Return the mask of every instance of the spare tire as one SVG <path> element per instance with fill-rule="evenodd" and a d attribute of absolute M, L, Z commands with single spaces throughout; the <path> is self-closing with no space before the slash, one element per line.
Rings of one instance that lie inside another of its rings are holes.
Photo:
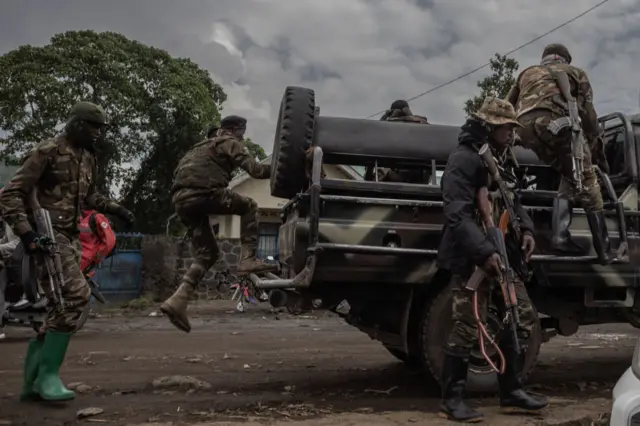
<path fill-rule="evenodd" d="M 286 88 L 281 102 L 272 154 L 271 172 L 270 183 L 272 196 L 287 199 L 292 198 L 298 193 L 306 188 L 308 183 L 305 171 L 305 151 L 312 145 L 314 133 L 315 115 L 315 95 L 313 90 L 305 88 L 291 86 Z"/>

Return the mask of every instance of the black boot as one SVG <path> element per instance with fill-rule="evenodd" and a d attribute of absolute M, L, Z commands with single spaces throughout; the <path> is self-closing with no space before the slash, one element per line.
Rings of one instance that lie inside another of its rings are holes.
<path fill-rule="evenodd" d="M 463 400 L 463 395 L 466 383 L 468 368 L 468 359 L 462 357 L 445 354 L 443 369 L 442 384 L 442 399 L 440 416 L 452 420 L 460 422 L 471 423 L 479 422 L 483 420 L 483 415 L 469 407 Z"/>
<path fill-rule="evenodd" d="M 603 209 L 596 212 L 587 213 L 587 217 L 592 236 L 593 245 L 597 255 L 600 265 L 609 265 L 616 257 L 612 251 Z"/>
<path fill-rule="evenodd" d="M 552 224 L 552 234 L 551 247 L 553 251 L 561 255 L 577 256 L 585 254 L 585 249 L 572 240 L 569 229 L 572 221 L 572 207 L 569 200 L 561 196 L 557 196 L 553 201 Z"/>
<path fill-rule="evenodd" d="M 526 346 L 522 345 L 520 354 L 517 354 L 512 344 L 510 336 L 505 336 L 503 340 L 506 341 L 501 345 L 501 349 L 505 358 L 506 365 L 504 374 L 499 374 L 498 376 L 500 407 L 503 411 L 511 413 L 536 413 L 548 406 L 548 399 L 544 396 L 531 394 L 523 389 L 520 372 L 523 368 L 526 350 Z"/>

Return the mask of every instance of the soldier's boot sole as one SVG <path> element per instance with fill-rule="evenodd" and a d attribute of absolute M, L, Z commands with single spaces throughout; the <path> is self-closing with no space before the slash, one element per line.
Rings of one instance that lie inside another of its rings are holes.
<path fill-rule="evenodd" d="M 182 283 L 175 293 L 164 302 L 161 305 L 159 309 L 162 313 L 166 315 L 172 324 L 181 331 L 188 333 L 191 331 L 191 326 L 187 314 L 187 309 L 189 296 L 192 290 L 190 285 L 186 283 Z"/>
<path fill-rule="evenodd" d="M 170 322 L 178 329 L 186 333 L 190 333 L 191 327 L 189 320 L 185 312 L 179 312 L 175 311 L 172 307 L 163 303 L 159 308 L 162 313 L 167 316 Z"/>
<path fill-rule="evenodd" d="M 500 412 L 507 414 L 515 414 L 538 415 L 549 406 L 549 402 L 546 396 L 528 392 L 521 388 L 520 388 L 500 397 Z"/>

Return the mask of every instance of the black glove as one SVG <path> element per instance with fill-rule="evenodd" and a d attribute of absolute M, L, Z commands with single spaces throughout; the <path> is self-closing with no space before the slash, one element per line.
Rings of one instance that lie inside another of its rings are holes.
<path fill-rule="evenodd" d="M 27 233 L 23 234 L 20 238 L 26 251 L 31 253 L 36 252 L 45 252 L 49 251 L 50 246 L 52 242 L 50 238 L 46 236 L 40 235 L 32 231 L 28 231 Z"/>
<path fill-rule="evenodd" d="M 135 221 L 135 217 L 133 213 L 127 209 L 122 206 L 118 206 L 118 207 L 115 212 L 113 213 L 127 224 L 125 225 L 132 225 Z"/>

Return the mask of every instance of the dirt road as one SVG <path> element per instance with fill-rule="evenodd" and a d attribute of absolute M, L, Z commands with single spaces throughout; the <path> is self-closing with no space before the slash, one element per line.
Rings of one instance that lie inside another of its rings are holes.
<path fill-rule="evenodd" d="M 321 313 L 299 317 L 272 314 L 266 309 L 251 308 L 244 314 L 234 312 L 229 301 L 196 306 L 192 320 L 193 331 L 189 335 L 176 331 L 165 318 L 148 316 L 102 315 L 93 320 L 72 340 L 62 378 L 79 392 L 76 401 L 60 406 L 18 403 L 17 396 L 20 387 L 22 359 L 27 339 L 32 335 L 28 330 L 8 329 L 9 338 L 0 344 L 0 425 L 67 425 L 90 424 L 123 425 L 250 425 L 266 423 L 301 426 L 340 425 L 451 424 L 437 417 L 438 391 L 420 375 L 410 371 L 392 357 L 377 343 L 331 314 Z M 608 411 L 612 386 L 630 363 L 637 332 L 628 326 L 586 327 L 570 338 L 555 338 L 543 347 L 538 368 L 530 381 L 531 387 L 552 396 L 552 406 L 542 419 L 503 416 L 497 413 L 497 401 L 493 398 L 472 400 L 475 406 L 482 407 L 489 425 L 542 424 L 563 424 L 566 419 L 595 418 Z M 78 410 L 97 407 L 101 413 L 81 420 L 77 418 Z"/>

